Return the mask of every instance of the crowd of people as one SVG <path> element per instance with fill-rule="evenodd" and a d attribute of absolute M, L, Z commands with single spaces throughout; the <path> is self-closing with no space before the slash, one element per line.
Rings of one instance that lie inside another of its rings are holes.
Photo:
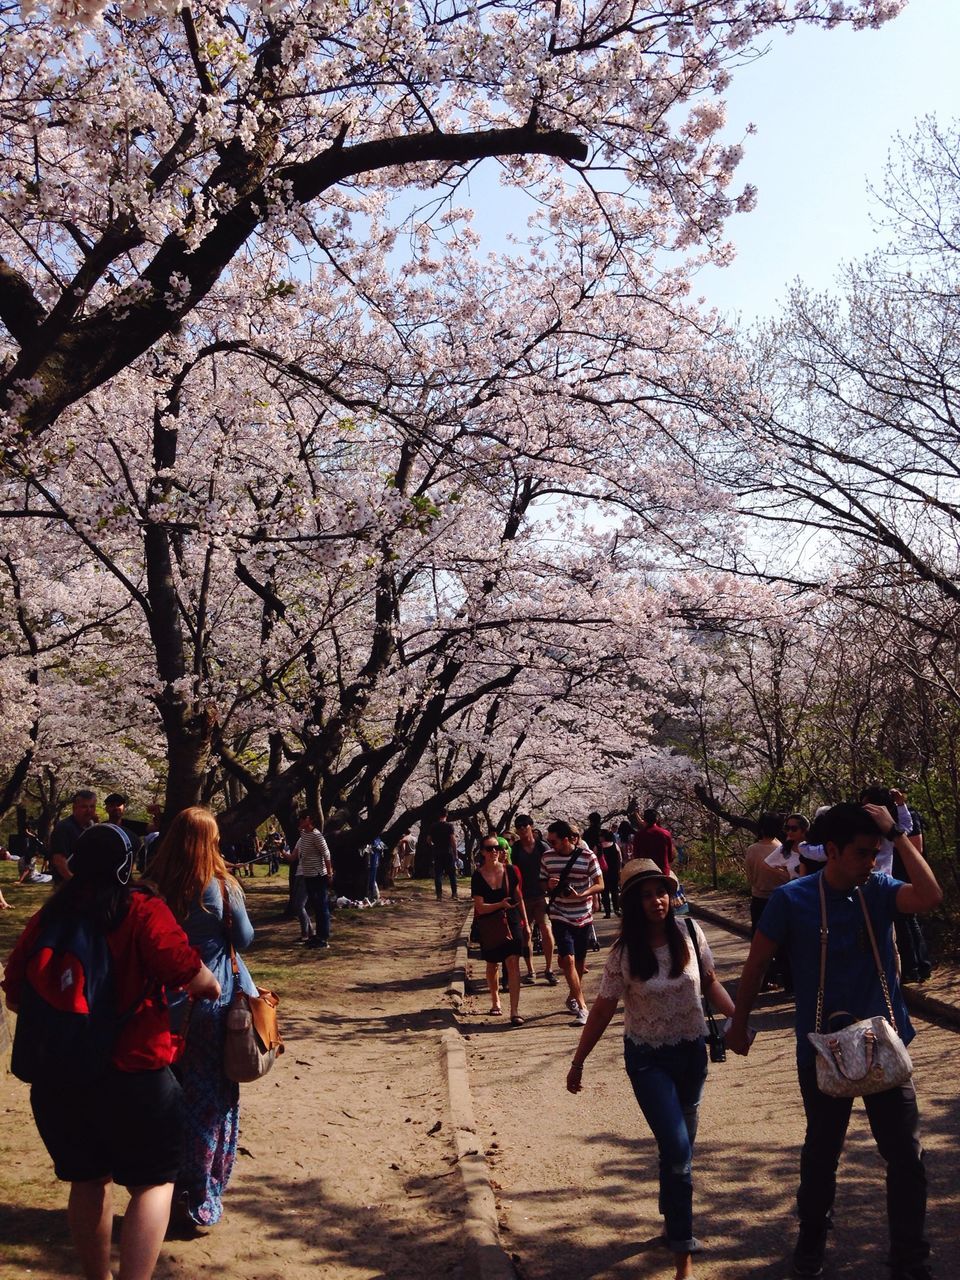
<path fill-rule="evenodd" d="M 593 813 L 583 831 L 563 819 L 549 823 L 541 836 L 528 815 L 517 817 L 512 843 L 491 832 L 481 842 L 471 892 L 493 1016 L 502 1014 L 498 991 L 509 990 L 511 1025 L 521 1026 L 521 984 L 534 981 L 530 941 L 535 925 L 543 942 L 544 980 L 554 985 L 553 955 L 567 984 L 567 1006 L 582 1029 L 567 1075 L 567 1089 L 580 1093 L 587 1059 L 622 1004 L 625 1066 L 637 1103 L 657 1145 L 664 1241 L 673 1254 L 676 1280 L 691 1278 L 699 1243 L 693 1229 L 693 1151 L 707 1070 L 706 1015 L 712 1009 L 725 1019 L 725 1049 L 746 1057 L 754 1040 L 748 1018 L 760 992 L 780 988 L 795 999 L 798 1085 L 806 1119 L 797 1202 L 800 1225 L 791 1263 L 795 1277 L 821 1276 L 833 1214 L 837 1172 L 854 1099 L 829 1095 L 819 1085 L 810 1033 L 878 1016 L 893 1024 L 904 1046 L 914 1035 L 902 995 L 901 981 L 923 981 L 931 969 L 917 917 L 937 907 L 943 894 L 922 854 L 922 823 L 902 792 L 865 788 L 856 803 L 821 807 L 812 823 L 802 814 L 764 815 L 744 861 L 751 892 L 752 945 L 734 1001 L 718 979 L 708 941 L 696 921 L 676 916 L 683 892 L 671 865 L 674 841 L 650 809 L 614 833 Z M 926 1182 L 916 1092 L 910 1079 L 863 1097 L 870 1125 L 886 1170 L 891 1280 L 932 1280 L 925 1226 Z M 589 1010 L 583 981 L 597 903 L 622 919 Z M 435 870 L 447 870 L 446 831 L 437 831 Z M 874 936 L 877 956 L 864 942 Z M 484 924 L 499 916 L 497 931 Z"/>
<path fill-rule="evenodd" d="M 659 1152 L 660 1210 L 677 1280 L 691 1278 L 699 1243 L 693 1231 L 693 1152 L 707 1070 L 708 1018 L 713 1010 L 726 1019 L 726 1048 L 746 1057 L 754 1040 L 748 1017 L 760 993 L 775 987 L 794 999 L 799 1092 L 808 1122 L 801 1157 L 794 1276 L 821 1276 L 852 1098 L 830 1096 L 819 1087 L 811 1033 L 841 1014 L 849 1020 L 888 1016 L 905 1046 L 914 1037 L 900 983 L 925 978 L 931 969 L 917 917 L 939 905 L 942 893 L 923 855 L 922 823 L 901 792 L 868 787 L 855 803 L 821 808 L 810 822 L 803 814 L 762 815 L 744 863 L 751 894 L 752 942 L 734 1002 L 718 979 L 707 936 L 684 912 L 674 839 L 653 809 L 632 808 L 616 829 L 594 812 L 583 827 L 559 818 L 539 830 L 530 815 L 518 815 L 509 834 L 489 832 L 478 844 L 470 884 L 475 934 L 485 966 L 491 1017 L 502 1017 L 501 993 L 508 993 L 510 1026 L 522 1027 L 521 992 L 528 984 L 566 985 L 565 1004 L 580 1032 L 565 1081 L 571 1093 L 581 1092 L 587 1060 L 622 1004 L 625 1072 Z M 241 885 L 221 850 L 216 817 L 202 806 L 184 810 L 144 855 L 144 839 L 125 822 L 121 793 L 108 797 L 107 822 L 96 822 L 96 796 L 81 790 L 51 839 L 49 866 L 58 889 L 28 923 L 8 961 L 3 986 L 10 1009 L 26 1007 L 32 987 L 42 987 L 52 929 L 85 929 L 101 940 L 111 956 L 118 1018 L 105 1069 L 64 1094 L 57 1079 L 29 1073 L 33 1114 L 58 1178 L 71 1183 L 68 1222 L 86 1277 L 107 1280 L 109 1265 L 114 1181 L 132 1194 L 119 1239 L 123 1280 L 151 1276 L 171 1213 L 187 1231 L 217 1224 L 235 1159 L 240 1118 L 239 1089 L 222 1070 L 226 1016 L 236 986 L 253 997 L 257 991 L 239 955 L 254 939 Z M 864 1098 L 871 1129 L 886 1167 L 891 1280 L 931 1280 L 925 1232 L 926 1184 L 915 1089 L 909 1080 Z M 290 867 L 291 905 L 304 947 L 327 947 L 334 865 L 316 813 L 303 812 L 294 848 L 268 837 L 264 849 Z M 427 829 L 437 899 L 459 896 L 460 851 L 447 813 Z M 588 954 L 597 949 L 594 914 L 621 917 L 592 1005 L 584 992 Z M 407 831 L 396 848 L 364 855 L 368 883 L 411 871 L 415 845 Z"/>

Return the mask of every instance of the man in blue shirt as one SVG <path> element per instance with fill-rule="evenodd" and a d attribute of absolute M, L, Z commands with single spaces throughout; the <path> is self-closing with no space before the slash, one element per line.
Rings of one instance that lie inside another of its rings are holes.
<path fill-rule="evenodd" d="M 741 979 L 727 1047 L 742 1056 L 749 1052 L 748 1016 L 779 946 L 789 953 L 795 984 L 798 1076 L 807 1122 L 800 1164 L 800 1184 L 797 1197 L 800 1229 L 794 1256 L 794 1275 L 804 1277 L 821 1276 L 838 1170 L 853 1101 L 822 1094 L 816 1084 L 815 1054 L 806 1034 L 815 1029 L 820 970 L 820 881 L 825 889 L 828 941 L 824 995 L 824 1027 L 831 1014 L 844 1011 L 857 1020 L 888 1013 L 857 890 L 862 894 L 871 918 L 900 1036 L 906 1044 L 915 1036 L 899 988 L 891 930 L 896 913 L 925 913 L 937 907 L 943 895 L 931 869 L 886 808 L 875 804 L 834 806 L 818 822 L 827 856 L 823 871 L 794 880 L 774 892 L 759 921 Z M 915 1090 L 911 1082 L 903 1086 L 863 1098 L 872 1131 L 886 1166 L 891 1280 L 932 1280 L 925 1235 L 926 1183 Z M 909 884 L 873 870 L 882 838 L 892 839 L 910 878 Z"/>

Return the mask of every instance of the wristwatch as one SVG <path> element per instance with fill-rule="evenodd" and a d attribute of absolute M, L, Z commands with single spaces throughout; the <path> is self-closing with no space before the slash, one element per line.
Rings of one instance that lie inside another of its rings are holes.
<path fill-rule="evenodd" d="M 887 833 L 886 838 L 892 841 L 896 840 L 897 838 L 906 834 L 905 828 L 897 823 L 894 823 Z"/>

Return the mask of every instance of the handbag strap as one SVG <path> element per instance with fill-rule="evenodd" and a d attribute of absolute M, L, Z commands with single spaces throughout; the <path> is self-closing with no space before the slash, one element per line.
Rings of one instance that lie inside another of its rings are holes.
<path fill-rule="evenodd" d="M 228 892 L 225 881 L 218 878 L 223 904 L 223 916 L 229 948 L 231 967 L 234 978 L 239 978 L 239 968 L 232 936 L 232 912 Z"/>
<path fill-rule="evenodd" d="M 827 912 L 823 876 L 821 871 L 818 885 L 821 911 L 821 952 L 819 985 L 815 1021 L 815 1033 L 821 1033 L 824 998 L 828 935 Z M 891 1025 L 895 1027 L 896 1022 L 888 985 L 879 954 L 871 918 L 861 889 L 857 886 L 856 893 L 862 909 L 879 979 Z"/>
<path fill-rule="evenodd" d="M 700 989 L 701 1005 L 712 1034 L 715 1038 L 720 1039 L 719 1028 L 716 1023 L 713 1012 L 706 997 L 705 988 L 705 978 L 698 938 L 693 921 L 688 916 L 685 921 L 688 932 L 690 936 L 697 964 L 700 981 Z"/>

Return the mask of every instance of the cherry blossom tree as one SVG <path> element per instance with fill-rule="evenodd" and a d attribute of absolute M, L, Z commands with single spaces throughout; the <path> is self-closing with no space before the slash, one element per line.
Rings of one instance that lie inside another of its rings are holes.
<path fill-rule="evenodd" d="M 749 207 L 753 192 L 729 193 L 740 145 L 723 145 L 721 94 L 736 63 L 769 31 L 805 22 L 873 27 L 898 12 L 900 0 L 677 0 L 665 6 L 563 8 L 518 1 L 462 8 L 455 5 L 277 4 L 105 4 L 55 2 L 3 10 L 4 59 L 0 95 L 5 144 L 0 160 L 0 317 L 6 332 L 2 392 L 8 450 L 46 431 L 64 409 L 103 384 L 179 327 L 229 273 L 239 294 L 250 263 L 272 261 L 276 288 L 286 288 L 300 263 L 333 261 L 364 221 L 405 189 L 432 194 L 439 211 L 484 160 L 498 160 L 506 182 L 527 189 L 563 223 L 589 222 L 614 244 L 701 245 L 723 257 L 722 224 L 731 209 Z"/>

